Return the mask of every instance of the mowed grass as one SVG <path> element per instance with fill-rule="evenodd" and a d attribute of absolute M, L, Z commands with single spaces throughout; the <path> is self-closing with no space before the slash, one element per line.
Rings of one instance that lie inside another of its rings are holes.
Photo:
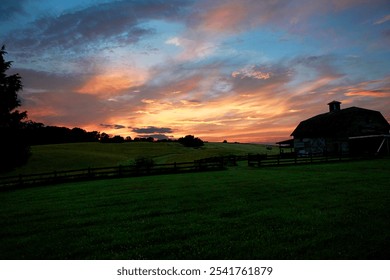
<path fill-rule="evenodd" d="M 0 259 L 7 259 L 390 259 L 390 253 L 390 159 L 298 166 L 263 168 L 235 167 L 225 171 L 168 175 L 84 182 L 26 189 L 0 193 L 1 208 L 0 215 Z"/>
<path fill-rule="evenodd" d="M 138 157 L 147 157 L 151 158 L 157 163 L 162 163 L 185 162 L 214 156 L 235 155 L 245 155 L 249 153 L 264 153 L 273 154 L 278 153 L 279 149 L 275 147 L 271 150 L 267 150 L 264 145 L 250 144 L 218 143 L 205 143 L 204 147 L 196 148 L 187 148 L 178 143 L 160 143 L 130 142 L 128 143 L 109 143 L 105 144 L 99 143 L 79 143 L 46 145 L 32 146 L 32 155 L 27 164 L 23 166 L 5 174 L 0 174 L 3 176 L 9 176 L 23 174 L 41 173 L 77 169 L 82 169 L 90 167 L 104 167 L 130 164 Z"/>

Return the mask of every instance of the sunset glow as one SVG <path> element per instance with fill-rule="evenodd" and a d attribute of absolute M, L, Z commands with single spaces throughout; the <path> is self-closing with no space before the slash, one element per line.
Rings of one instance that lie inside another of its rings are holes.
<path fill-rule="evenodd" d="M 118 135 L 135 137 L 176 138 L 191 134 L 208 141 L 271 142 L 288 139 L 299 122 L 307 118 L 327 111 L 327 103 L 333 100 L 342 101 L 342 108 L 354 106 L 380 111 L 390 122 L 390 6 L 387 0 L 285 1 L 217 0 L 125 1 L 94 0 L 44 1 L 6 1 L 0 11 L 0 44 L 6 45 L 7 59 L 13 61 L 13 71 L 20 73 L 24 86 L 21 96 L 23 110 L 27 110 L 29 119 L 49 125 L 76 127 Z"/>

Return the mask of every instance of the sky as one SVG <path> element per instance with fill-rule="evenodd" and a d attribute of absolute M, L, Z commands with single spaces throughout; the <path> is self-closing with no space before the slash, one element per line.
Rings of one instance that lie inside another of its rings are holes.
<path fill-rule="evenodd" d="M 178 138 L 190 134 L 207 141 L 252 142 L 270 143 L 287 139 L 300 121 L 328 111 L 327 103 L 336 100 L 342 102 L 342 108 L 354 106 L 380 111 L 390 122 L 390 0 L 169 0 L 115 1 L 103 0 L 2 0 L 0 11 L 0 44 L 6 46 L 6 60 L 12 60 L 13 64 L 9 74 L 16 72 L 21 75 L 24 88 L 19 94 L 22 104 L 21 110 L 27 110 L 29 119 L 47 125 L 74 127 L 130 137 Z"/>

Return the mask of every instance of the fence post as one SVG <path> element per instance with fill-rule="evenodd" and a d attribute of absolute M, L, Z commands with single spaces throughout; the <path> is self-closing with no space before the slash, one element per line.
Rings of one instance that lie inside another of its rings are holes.
<path fill-rule="evenodd" d="M 23 176 L 21 173 L 19 176 L 19 185 L 23 185 Z"/>

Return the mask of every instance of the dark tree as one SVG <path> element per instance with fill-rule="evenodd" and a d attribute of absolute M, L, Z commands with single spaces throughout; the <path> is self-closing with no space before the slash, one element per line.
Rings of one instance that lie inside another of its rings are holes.
<path fill-rule="evenodd" d="M 117 135 L 115 136 L 111 139 L 112 144 L 113 143 L 121 143 L 125 142 L 125 140 L 122 136 L 118 135 Z"/>
<path fill-rule="evenodd" d="M 110 136 L 106 133 L 102 132 L 104 133 L 101 133 L 100 138 L 100 142 L 103 143 L 109 143 L 110 141 Z"/>
<path fill-rule="evenodd" d="M 179 138 L 178 141 L 178 142 L 187 147 L 199 147 L 204 145 L 204 142 L 199 138 L 195 137 L 192 135 L 187 135 L 187 136 Z"/>
<path fill-rule="evenodd" d="M 22 104 L 18 97 L 18 93 L 23 88 L 20 75 L 19 74 L 7 75 L 6 73 L 10 68 L 13 62 L 9 61 L 5 61 L 4 56 L 6 53 L 4 45 L 0 51 L 0 171 L 4 171 L 20 165 L 26 162 L 30 154 L 30 148 L 28 143 L 24 134 L 25 132 L 23 119 L 27 118 L 27 112 L 20 112 L 16 109 Z"/>
<path fill-rule="evenodd" d="M 96 131 L 90 131 L 92 132 L 87 132 L 88 138 L 88 142 L 95 142 L 99 141 L 100 137 L 100 132 Z"/>

